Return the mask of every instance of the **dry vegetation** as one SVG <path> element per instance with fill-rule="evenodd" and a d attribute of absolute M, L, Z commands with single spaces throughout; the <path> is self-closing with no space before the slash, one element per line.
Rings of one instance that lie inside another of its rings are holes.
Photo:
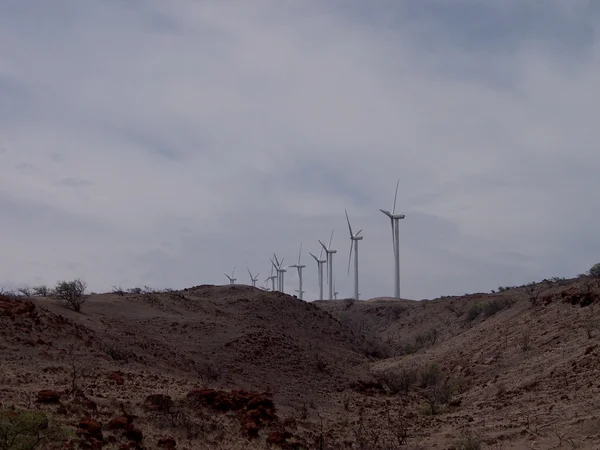
<path fill-rule="evenodd" d="M 502 287 L 495 292 L 417 302 L 380 299 L 359 302 L 346 300 L 307 303 L 286 295 L 240 286 L 199 286 L 179 291 L 114 287 L 111 293 L 86 295 L 83 281 L 59 282 L 53 290 L 40 286 L 0 294 L 0 450 L 48 448 L 309 449 L 405 449 L 600 448 L 600 419 L 597 412 L 600 401 L 599 271 L 573 280 L 553 279 L 518 287 Z"/>

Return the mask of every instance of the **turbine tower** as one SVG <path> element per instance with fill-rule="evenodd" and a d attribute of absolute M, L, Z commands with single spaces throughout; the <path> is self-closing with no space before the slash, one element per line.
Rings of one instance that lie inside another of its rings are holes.
<path fill-rule="evenodd" d="M 265 283 L 270 280 L 272 285 L 271 290 L 271 291 L 275 291 L 275 281 L 278 277 L 277 275 L 273 275 L 273 265 L 271 268 L 271 275 L 265 279 Z M 267 290 L 269 290 L 268 287 Z"/>
<path fill-rule="evenodd" d="M 326 246 L 319 239 L 319 242 L 323 248 L 326 252 L 327 261 L 328 269 L 328 278 L 329 296 L 329 300 L 333 300 L 333 254 L 337 252 L 337 250 L 331 249 L 331 245 L 333 234 L 333 229 L 331 235 L 330 239 L 329 244 L 330 245 Z"/>
<path fill-rule="evenodd" d="M 234 267 L 231 276 L 229 276 L 226 272 L 225 275 L 229 280 L 231 285 L 235 284 L 236 278 L 232 278 L 234 277 L 235 269 L 235 265 Z"/>
<path fill-rule="evenodd" d="M 257 273 L 254 277 L 252 274 L 249 269 L 248 267 L 247 269 L 251 279 L 252 287 L 256 287 L 256 281 L 257 283 L 259 273 Z"/>
<path fill-rule="evenodd" d="M 277 282 L 278 286 L 277 290 L 283 293 L 284 291 L 284 275 L 287 270 L 286 271 L 287 267 L 282 267 L 284 257 L 280 262 L 274 253 L 275 262 L 271 259 L 272 264 L 275 268 L 277 272 Z"/>
<path fill-rule="evenodd" d="M 336 291 L 335 284 L 335 280 L 333 281 L 334 299 L 336 300 L 338 299 L 338 295 L 339 293 L 340 292 Z"/>
<path fill-rule="evenodd" d="M 321 249 L 320 254 L 318 259 L 314 254 L 313 254 L 309 252 L 310 255 L 314 258 L 317 263 L 318 267 L 318 273 L 319 291 L 320 295 L 319 300 L 323 300 L 323 264 L 327 262 L 327 260 L 322 260 L 320 259 L 322 255 L 323 249 Z"/>
<path fill-rule="evenodd" d="M 350 272 L 350 268 L 353 246 L 354 248 L 354 296 L 355 300 L 359 300 L 359 275 L 358 252 L 358 241 L 363 239 L 363 236 L 360 236 L 362 229 L 355 234 L 353 233 L 349 219 L 348 215 L 347 210 L 345 211 L 350 234 L 351 244 L 349 255 L 348 264 L 348 275 Z"/>
<path fill-rule="evenodd" d="M 380 209 L 380 211 L 390 218 L 393 242 L 393 248 L 395 264 L 394 277 L 394 294 L 395 298 L 400 299 L 400 265 L 399 242 L 399 221 L 405 218 L 405 214 L 396 214 L 395 211 L 399 181 L 398 180 L 395 194 L 393 208 L 391 213 L 386 210 Z"/>
<path fill-rule="evenodd" d="M 292 267 L 297 268 L 299 280 L 299 287 L 297 291 L 299 294 L 298 298 L 301 300 L 303 299 L 303 294 L 304 292 L 302 288 L 303 284 L 302 271 L 306 266 L 301 264 L 302 243 L 301 242 L 298 260 L 298 263 L 290 266 L 288 267 Z"/>

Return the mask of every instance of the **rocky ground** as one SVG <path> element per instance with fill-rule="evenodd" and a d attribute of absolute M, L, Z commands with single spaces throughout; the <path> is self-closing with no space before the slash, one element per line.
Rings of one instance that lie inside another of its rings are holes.
<path fill-rule="evenodd" d="M 246 286 L 201 286 L 173 292 L 117 293 L 90 295 L 77 313 L 52 297 L 0 297 L 0 448 L 23 448 L 3 443 L 3 436 L 26 412 L 36 435 L 42 438 L 36 448 L 168 448 L 191 449 L 281 448 L 356 449 L 600 448 L 600 385 L 598 287 L 593 279 L 549 281 L 492 294 L 477 294 L 418 302 L 384 299 L 306 303 L 288 295 L 266 292 Z"/>

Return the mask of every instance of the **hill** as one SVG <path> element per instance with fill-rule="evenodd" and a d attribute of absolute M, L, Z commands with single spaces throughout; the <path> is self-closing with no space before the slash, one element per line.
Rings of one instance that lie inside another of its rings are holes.
<path fill-rule="evenodd" d="M 597 318 L 598 286 L 588 277 L 512 288 L 500 293 L 447 297 L 429 301 L 374 299 L 367 301 L 342 300 L 307 303 L 285 294 L 264 292 L 247 286 L 201 286 L 172 292 L 118 293 L 90 295 L 78 314 L 51 297 L 0 298 L 0 401 L 5 415 L 12 407 L 41 412 L 68 435 L 66 448 L 169 448 L 176 442 L 176 448 L 367 448 L 374 449 L 419 448 L 600 448 L 600 420 L 597 416 L 600 386 L 600 322 Z"/>

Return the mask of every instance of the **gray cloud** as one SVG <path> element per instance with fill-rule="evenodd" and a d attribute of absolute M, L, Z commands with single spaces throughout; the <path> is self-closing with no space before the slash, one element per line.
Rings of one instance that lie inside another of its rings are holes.
<path fill-rule="evenodd" d="M 92 184 L 90 181 L 72 177 L 67 177 L 60 180 L 56 183 L 58 186 L 75 187 L 81 187 L 88 186 Z"/>
<path fill-rule="evenodd" d="M 474 0 L 382 2 L 375 7 L 356 1 L 282 3 L 277 1 L 81 2 L 70 0 L 20 2 L 11 0 L 0 4 L 0 148 L 0 193 L 13 217 L 1 243 L 12 255 L 0 269 L 6 282 L 21 283 L 83 275 L 96 292 L 114 284 L 182 287 L 202 283 L 222 283 L 233 265 L 267 274 L 272 251 L 293 261 L 303 240 L 306 257 L 335 227 L 336 285 L 343 296 L 352 290 L 346 271 L 348 242 L 344 208 L 348 208 L 355 227 L 364 229 L 365 239 L 361 244 L 362 288 L 365 297 L 391 294 L 392 259 L 389 223 L 377 209 L 391 207 L 396 179 L 401 178 L 397 207 L 408 215 L 401 227 L 403 294 L 413 298 L 479 291 L 556 275 L 576 275 L 597 261 L 596 233 L 599 156 L 594 144 L 600 137 L 596 121 L 600 94 L 596 88 L 599 73 L 598 6 L 590 2 L 492 0 L 483 4 Z M 315 269 L 307 257 L 306 286 L 312 296 L 316 294 Z M 13 169 L 24 161 L 32 162 L 27 173 Z M 287 287 L 293 289 L 296 275 L 288 272 Z"/>

